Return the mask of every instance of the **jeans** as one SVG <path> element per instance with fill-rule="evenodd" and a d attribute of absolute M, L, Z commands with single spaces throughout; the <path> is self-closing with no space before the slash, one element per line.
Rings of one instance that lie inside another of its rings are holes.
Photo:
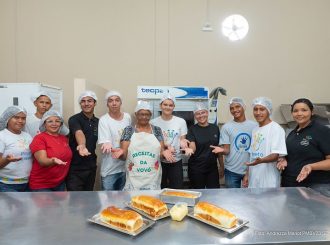
<path fill-rule="evenodd" d="M 244 176 L 245 175 L 235 173 L 230 171 L 226 169 L 225 168 L 225 173 L 224 171 L 225 177 L 225 184 L 227 188 L 241 188 L 241 182 Z"/>
<path fill-rule="evenodd" d="M 18 184 L 7 184 L 0 182 L 0 192 L 23 192 L 28 190 L 28 183 Z"/>
<path fill-rule="evenodd" d="M 59 184 L 59 185 L 52 188 L 47 188 L 35 189 L 31 189 L 31 192 L 43 192 L 58 191 L 65 191 L 65 183 L 63 180 L 63 182 Z"/>
<path fill-rule="evenodd" d="M 102 190 L 122 190 L 124 187 L 126 180 L 126 176 L 125 172 L 120 172 L 114 174 L 108 175 L 105 177 L 101 177 L 101 182 Z"/>

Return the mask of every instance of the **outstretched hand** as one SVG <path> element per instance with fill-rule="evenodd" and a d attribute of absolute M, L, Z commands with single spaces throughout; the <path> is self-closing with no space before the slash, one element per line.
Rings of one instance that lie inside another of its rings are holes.
<path fill-rule="evenodd" d="M 20 157 L 17 157 L 12 154 L 8 154 L 5 158 L 8 162 L 16 162 L 21 160 L 23 158 L 19 156 Z"/>
<path fill-rule="evenodd" d="M 92 154 L 88 151 L 88 150 L 85 145 L 78 145 L 77 148 L 76 148 L 79 153 L 80 156 L 88 156 Z"/>
<path fill-rule="evenodd" d="M 103 154 L 110 154 L 112 150 L 112 144 L 108 142 L 109 143 L 103 143 L 101 147 L 101 150 Z"/>
<path fill-rule="evenodd" d="M 212 153 L 218 154 L 219 153 L 223 153 L 225 151 L 224 148 L 223 148 L 219 146 L 210 145 L 210 148 L 214 149 L 212 151 Z"/>
<path fill-rule="evenodd" d="M 299 182 L 301 182 L 306 179 L 308 175 L 312 172 L 312 168 L 310 164 L 308 164 L 304 166 L 301 170 L 296 180 Z"/>
<path fill-rule="evenodd" d="M 111 152 L 112 158 L 117 159 L 118 159 L 123 155 L 124 151 L 120 148 L 112 148 Z"/>

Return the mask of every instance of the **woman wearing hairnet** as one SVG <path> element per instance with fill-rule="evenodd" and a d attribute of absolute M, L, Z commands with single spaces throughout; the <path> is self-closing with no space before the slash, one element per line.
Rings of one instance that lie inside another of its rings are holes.
<path fill-rule="evenodd" d="M 31 191 L 65 191 L 65 179 L 68 173 L 72 157 L 72 153 L 68 143 L 68 139 L 63 135 L 59 134 L 61 128 L 65 127 L 62 116 L 56 111 L 50 110 L 44 114 L 41 120 L 39 128 L 41 133 L 35 136 L 30 146 L 31 151 L 34 157 L 29 184 Z"/>
<path fill-rule="evenodd" d="M 28 181 L 32 163 L 32 159 L 29 145 L 33 138 L 27 133 L 22 130 L 26 122 L 26 110 L 17 106 L 9 106 L 2 114 L 0 118 L 0 188 L 0 192 L 13 191 L 26 191 L 28 186 Z"/>
<path fill-rule="evenodd" d="M 135 127 L 129 126 L 125 128 L 121 138 L 121 149 L 114 149 L 113 156 L 115 158 L 121 157 L 126 160 L 125 169 L 126 167 L 126 182 L 123 190 L 152 190 L 161 188 L 161 182 L 162 170 L 160 162 L 160 158 L 163 157 L 170 162 L 174 162 L 175 160 L 170 149 L 164 150 L 164 144 L 162 132 L 160 128 L 150 124 L 150 120 L 152 113 L 151 105 L 146 101 L 139 101 L 135 109 L 136 123 Z"/>
<path fill-rule="evenodd" d="M 163 159 L 161 163 L 162 167 L 162 179 L 161 188 L 173 188 L 178 189 L 183 188 L 183 172 L 182 159 L 181 155 L 180 148 L 184 149 L 188 147 L 185 140 L 187 132 L 187 126 L 185 120 L 179 117 L 173 116 L 173 111 L 175 107 L 176 99 L 170 94 L 165 94 L 162 98 L 160 102 L 161 116 L 158 117 L 151 120 L 151 125 L 152 124 L 161 128 L 164 138 L 165 147 L 171 150 L 175 158 L 175 162 L 171 163 L 164 160 Z"/>
<path fill-rule="evenodd" d="M 272 104 L 271 100 L 265 97 L 260 97 L 253 100 L 253 113 L 256 120 L 259 125 L 259 127 L 254 128 L 252 132 L 252 140 L 250 150 L 250 162 L 247 162 L 248 170 L 243 182 L 244 186 L 247 186 L 247 178 L 248 180 L 248 187 L 257 188 L 280 187 L 280 173 L 277 167 L 277 161 L 280 156 L 285 156 L 287 153 L 285 141 L 285 133 L 282 127 L 270 118 L 272 111 Z"/>
<path fill-rule="evenodd" d="M 190 142 L 189 145 L 189 149 L 186 149 L 186 154 L 192 154 L 188 161 L 188 175 L 190 182 L 192 188 L 200 189 L 209 188 L 219 188 L 220 186 L 219 180 L 218 161 L 221 155 L 212 153 L 211 145 L 218 145 L 219 141 L 220 133 L 218 126 L 213 124 L 209 124 L 208 119 L 208 107 L 205 103 L 197 102 L 195 106 L 194 114 L 197 124 L 193 125 L 188 131 L 187 138 Z"/>

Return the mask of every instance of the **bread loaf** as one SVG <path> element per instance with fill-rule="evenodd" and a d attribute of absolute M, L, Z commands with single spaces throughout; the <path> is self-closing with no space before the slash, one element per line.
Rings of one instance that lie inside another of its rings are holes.
<path fill-rule="evenodd" d="M 153 217 L 158 217 L 163 215 L 167 213 L 168 211 L 166 204 L 159 199 L 151 196 L 141 195 L 140 196 L 136 196 L 131 199 L 131 205 L 136 208 L 140 210 Z"/>
<path fill-rule="evenodd" d="M 117 227 L 121 229 L 126 230 L 132 232 L 137 230 L 142 227 L 143 223 L 143 220 L 141 215 L 134 211 L 130 210 L 121 209 L 114 206 L 111 206 L 101 211 L 100 216 L 101 220 L 106 223 L 108 223 Z"/>
<path fill-rule="evenodd" d="M 194 210 L 194 216 L 198 217 L 209 222 L 216 224 L 225 228 L 230 228 L 234 227 L 237 223 L 237 218 L 235 215 L 228 211 L 215 205 L 211 204 L 207 202 L 199 202 L 195 205 Z"/>
<path fill-rule="evenodd" d="M 193 194 L 187 192 L 173 191 L 164 191 L 162 194 L 162 195 L 171 196 L 183 197 L 188 198 L 197 198 L 197 196 Z"/>

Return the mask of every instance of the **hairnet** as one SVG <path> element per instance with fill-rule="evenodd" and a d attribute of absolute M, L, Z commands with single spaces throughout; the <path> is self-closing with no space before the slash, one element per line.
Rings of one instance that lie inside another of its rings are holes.
<path fill-rule="evenodd" d="M 122 102 L 122 95 L 117 91 L 111 90 L 113 91 L 108 91 L 105 96 L 106 103 L 108 99 L 112 96 L 118 96 Z"/>
<path fill-rule="evenodd" d="M 96 94 L 92 91 L 87 90 L 87 91 L 82 92 L 80 95 L 78 99 L 78 103 L 80 103 L 83 98 L 86 97 L 91 97 L 96 101 L 98 100 Z"/>
<path fill-rule="evenodd" d="M 152 108 L 151 104 L 147 101 L 143 100 L 142 100 L 138 101 L 138 102 L 135 108 L 135 113 L 139 111 L 140 110 L 149 110 L 152 114 Z"/>
<path fill-rule="evenodd" d="M 53 117 L 54 116 L 60 118 L 60 119 L 62 123 L 61 127 L 59 131 L 59 134 L 65 135 L 69 134 L 69 129 L 63 124 L 64 120 L 60 113 L 54 110 L 50 110 L 46 112 L 45 113 L 41 119 L 39 124 L 39 128 L 40 132 L 44 132 L 46 131 L 45 126 L 45 122 L 49 117 Z"/>
<path fill-rule="evenodd" d="M 238 97 L 232 97 L 229 102 L 229 105 L 236 104 L 240 104 L 245 110 L 246 106 L 242 98 Z"/>
<path fill-rule="evenodd" d="M 164 94 L 160 101 L 160 104 L 162 104 L 162 102 L 168 99 L 173 101 L 174 105 L 176 104 L 176 100 L 174 96 L 173 96 L 169 93 L 165 93 L 167 94 Z"/>
<path fill-rule="evenodd" d="M 253 108 L 257 105 L 259 105 L 264 106 L 268 111 L 270 116 L 272 113 L 272 102 L 269 98 L 265 97 L 257 97 L 259 98 L 255 98 L 252 103 Z"/>
<path fill-rule="evenodd" d="M 51 101 L 52 102 L 53 100 L 51 96 L 50 96 L 48 92 L 44 91 L 40 91 L 33 93 L 31 97 L 32 102 L 34 102 L 41 96 L 47 96 Z"/>
<path fill-rule="evenodd" d="M 17 106 L 10 106 L 1 114 L 0 119 L 0 130 L 2 130 L 6 128 L 9 120 L 14 116 L 19 113 L 22 112 L 25 114 L 27 114 L 25 108 Z"/>
<path fill-rule="evenodd" d="M 198 111 L 203 110 L 207 110 L 208 112 L 208 105 L 206 103 L 202 102 L 197 102 L 195 105 L 194 112 L 193 110 L 194 114 Z"/>

